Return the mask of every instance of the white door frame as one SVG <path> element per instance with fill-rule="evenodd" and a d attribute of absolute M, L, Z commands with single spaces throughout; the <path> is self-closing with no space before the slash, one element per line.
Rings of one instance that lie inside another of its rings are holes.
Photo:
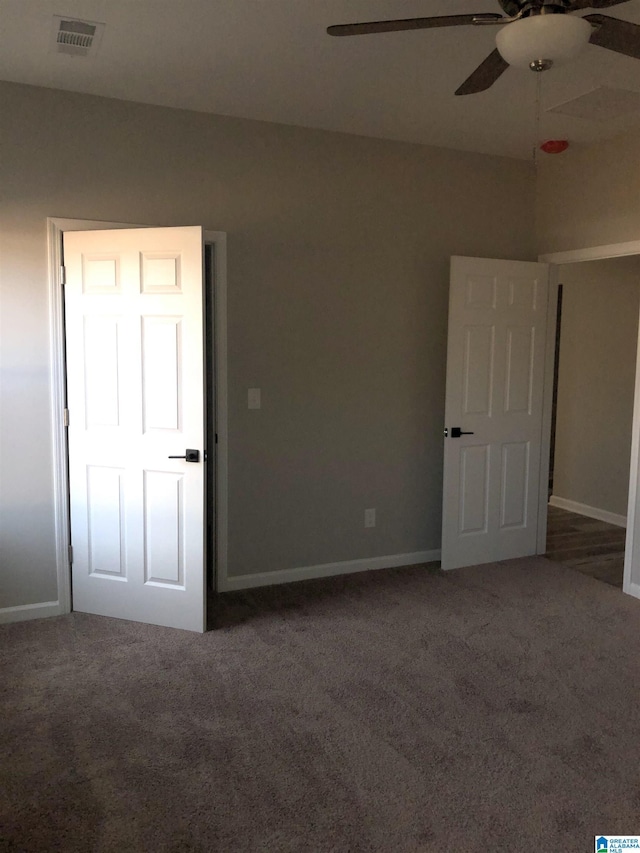
<path fill-rule="evenodd" d="M 560 276 L 559 266 L 565 264 L 608 259 L 640 254 L 640 240 L 628 242 L 540 255 L 538 261 L 551 264 L 548 310 L 544 397 L 543 410 L 543 430 L 538 531 L 538 554 L 544 554 L 546 550 L 549 461 L 551 438 L 551 423 L 553 399 L 553 377 L 554 367 L 558 288 Z M 640 534 L 636 537 L 635 532 L 640 530 L 640 336 L 639 332 L 636 363 L 629 487 L 624 569 L 623 591 L 640 599 Z"/>
<path fill-rule="evenodd" d="M 66 231 L 120 229 L 159 226 L 148 224 L 122 223 L 49 217 L 47 221 L 48 248 L 49 318 L 51 356 L 51 399 L 54 499 L 54 515 L 59 614 L 71 613 L 71 575 L 69 525 L 69 489 L 67 463 L 67 442 L 64 422 L 65 396 L 65 362 L 64 297 L 61 273 L 63 236 Z M 227 277 L 226 232 L 204 230 L 203 234 L 205 243 L 214 245 L 214 278 L 215 286 L 214 329 L 216 402 L 216 432 L 218 440 L 216 447 L 216 529 L 215 542 L 216 586 L 224 585 L 227 577 L 228 543 L 228 456 L 227 313 Z"/>

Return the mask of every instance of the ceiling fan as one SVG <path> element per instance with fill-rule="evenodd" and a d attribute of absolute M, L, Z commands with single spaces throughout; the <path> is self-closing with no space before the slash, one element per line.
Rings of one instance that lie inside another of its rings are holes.
<path fill-rule="evenodd" d="M 328 27 L 327 32 L 333 36 L 347 36 L 432 28 L 473 25 L 503 25 L 496 35 L 496 48 L 455 92 L 456 96 L 481 92 L 493 85 L 509 66 L 528 67 L 537 72 L 541 72 L 574 58 L 590 43 L 640 60 L 640 25 L 601 14 L 578 16 L 569 14 L 586 9 L 605 9 L 630 1 L 626 0 L 498 0 L 504 14 L 491 13 L 428 17 L 337 25 Z"/>

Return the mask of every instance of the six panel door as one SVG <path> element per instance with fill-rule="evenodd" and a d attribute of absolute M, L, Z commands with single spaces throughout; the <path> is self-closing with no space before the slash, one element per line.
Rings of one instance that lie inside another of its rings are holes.
<path fill-rule="evenodd" d="M 200 227 L 69 232 L 64 234 L 65 295 L 71 536 L 73 545 L 72 588 L 74 610 L 199 631 L 205 630 L 204 515 L 203 236 Z M 188 448 L 200 449 L 200 462 L 191 463 L 179 458 Z"/>
<path fill-rule="evenodd" d="M 448 434 L 445 439 L 442 556 L 442 567 L 447 569 L 491 561 L 535 554 L 537 533 L 548 279 L 548 265 L 526 262 L 454 257 L 451 266 L 445 418 Z M 464 434 L 453 438 L 451 428 L 456 427 Z"/>

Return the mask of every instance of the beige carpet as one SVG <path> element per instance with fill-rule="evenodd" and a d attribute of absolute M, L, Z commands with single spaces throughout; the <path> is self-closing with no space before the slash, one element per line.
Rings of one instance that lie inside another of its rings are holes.
<path fill-rule="evenodd" d="M 2 851 L 149 851 L 248 851 L 326 852 L 393 851 L 532 853 L 539 850 L 590 851 L 594 834 L 640 833 L 640 602 L 607 585 L 538 557 L 444 574 L 423 566 L 230 595 L 217 605 L 215 630 L 203 636 L 79 614 L 0 628 L 2 752 L 0 806 Z"/>

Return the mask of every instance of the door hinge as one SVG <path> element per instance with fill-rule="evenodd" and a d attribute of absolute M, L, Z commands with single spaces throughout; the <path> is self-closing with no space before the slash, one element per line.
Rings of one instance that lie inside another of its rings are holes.
<path fill-rule="evenodd" d="M 60 265 L 60 282 L 63 286 L 66 285 L 66 269 L 64 265 Z"/>
<path fill-rule="evenodd" d="M 69 563 L 73 565 L 73 546 L 69 545 L 68 549 Z"/>
<path fill-rule="evenodd" d="M 218 444 L 218 435 L 216 432 L 215 437 L 215 443 Z"/>
<path fill-rule="evenodd" d="M 68 408 L 64 408 L 63 413 L 63 425 L 66 427 L 70 426 L 69 425 L 69 410 Z"/>

